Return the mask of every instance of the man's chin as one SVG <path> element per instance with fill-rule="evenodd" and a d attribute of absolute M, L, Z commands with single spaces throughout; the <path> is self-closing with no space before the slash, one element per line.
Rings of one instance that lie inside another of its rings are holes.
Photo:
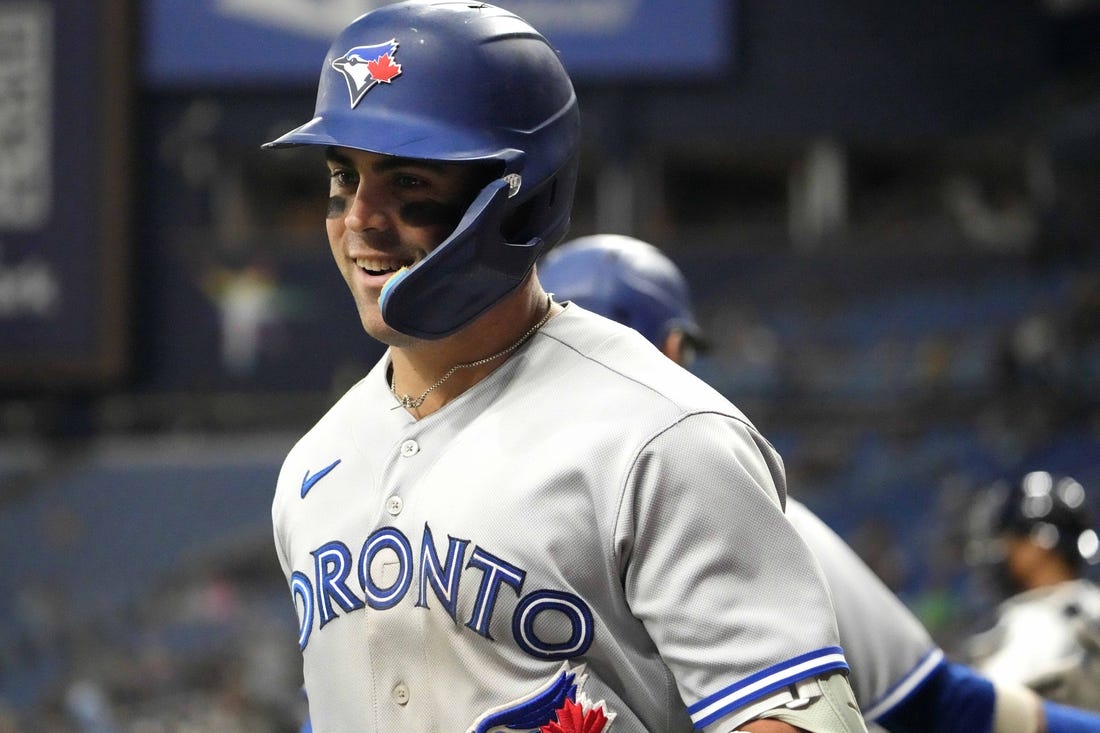
<path fill-rule="evenodd" d="M 387 324 L 383 319 L 379 311 L 374 310 L 368 313 L 361 313 L 361 323 L 365 332 L 374 339 L 388 346 L 395 347 L 401 347 L 410 345 L 418 341 L 415 337 L 399 332 Z"/>

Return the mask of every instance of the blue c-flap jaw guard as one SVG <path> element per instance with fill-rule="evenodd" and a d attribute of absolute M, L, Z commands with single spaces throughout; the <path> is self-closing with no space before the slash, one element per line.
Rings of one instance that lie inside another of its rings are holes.
<path fill-rule="evenodd" d="M 439 339 L 458 331 L 481 315 L 519 285 L 527 275 L 542 249 L 543 241 L 537 237 L 523 243 L 507 242 L 500 233 L 508 212 L 509 182 L 498 178 L 486 186 L 470 205 L 452 235 L 411 268 L 394 274 L 384 288 L 380 298 L 382 316 L 387 325 L 402 333 L 425 339 Z"/>

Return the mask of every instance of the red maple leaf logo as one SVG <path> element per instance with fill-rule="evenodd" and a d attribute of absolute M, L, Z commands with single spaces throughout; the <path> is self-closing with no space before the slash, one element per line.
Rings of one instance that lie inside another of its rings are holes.
<path fill-rule="evenodd" d="M 556 711 L 557 722 L 552 722 L 540 727 L 540 733 L 598 733 L 604 731 L 609 719 L 601 708 L 595 707 L 586 711 L 583 706 L 570 699 L 566 699 L 563 707 Z"/>
<path fill-rule="evenodd" d="M 394 63 L 392 58 L 389 54 L 385 54 L 375 59 L 367 62 L 367 68 L 373 79 L 379 82 L 389 83 L 395 77 L 401 73 L 401 65 Z"/>

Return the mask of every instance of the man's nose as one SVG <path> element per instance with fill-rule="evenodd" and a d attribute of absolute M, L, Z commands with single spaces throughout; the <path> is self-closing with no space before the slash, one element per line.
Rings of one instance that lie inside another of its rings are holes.
<path fill-rule="evenodd" d="M 365 231 L 370 229 L 381 230 L 388 228 L 389 220 L 382 202 L 376 193 L 364 186 L 360 186 L 355 195 L 348 203 L 348 208 L 345 214 L 345 225 L 354 231 Z"/>

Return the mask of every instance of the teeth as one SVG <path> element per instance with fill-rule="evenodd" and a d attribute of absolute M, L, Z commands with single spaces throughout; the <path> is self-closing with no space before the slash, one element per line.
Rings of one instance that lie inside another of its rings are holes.
<path fill-rule="evenodd" d="M 387 261 L 371 258 L 356 258 L 355 262 L 358 267 L 373 273 L 379 273 L 394 272 L 404 265 L 399 263 L 395 264 L 391 261 Z"/>

